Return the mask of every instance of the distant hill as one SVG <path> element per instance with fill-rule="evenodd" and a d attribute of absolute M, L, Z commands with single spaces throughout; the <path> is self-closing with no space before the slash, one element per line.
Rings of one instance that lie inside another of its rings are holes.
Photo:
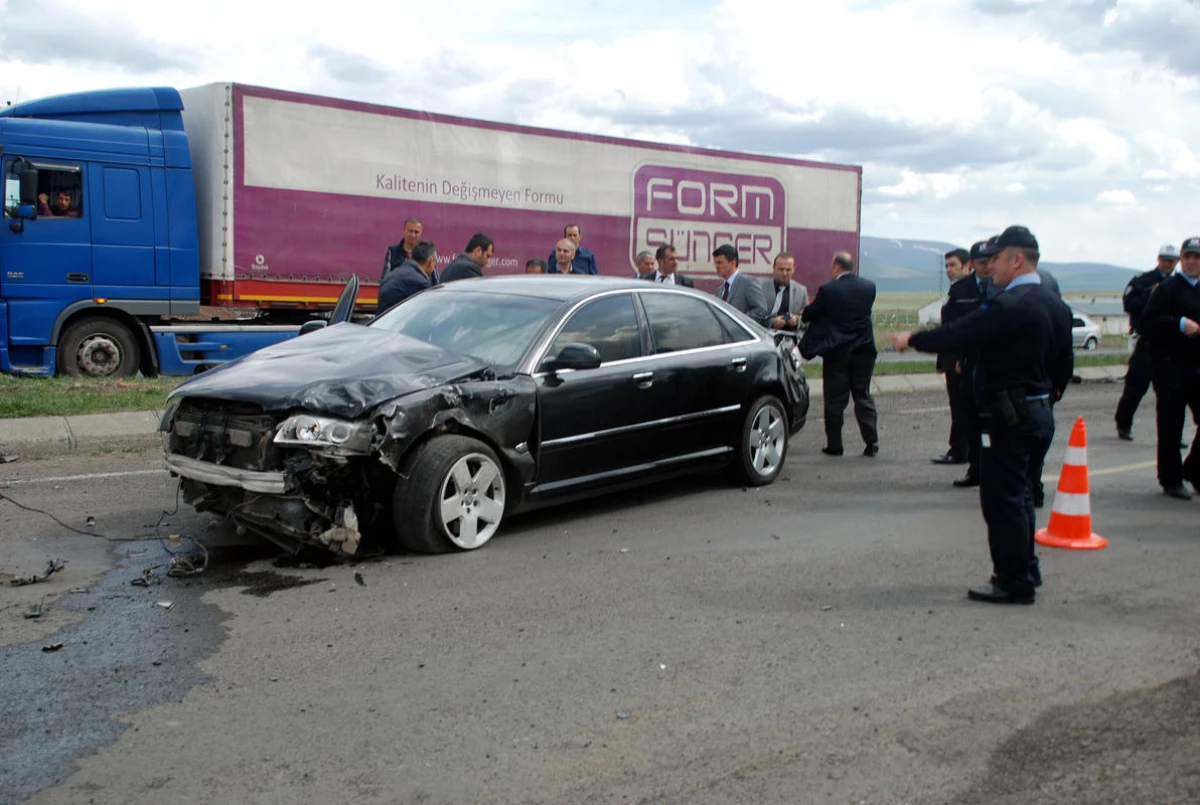
<path fill-rule="evenodd" d="M 934 241 L 876 238 L 863 235 L 861 239 L 861 274 L 874 281 L 881 292 L 937 292 L 946 288 L 946 280 L 943 267 L 943 253 L 955 248 L 954 244 Z M 1137 269 L 1101 263 L 1062 263 L 1044 262 L 1041 266 L 1053 274 L 1065 293 L 1108 291 L 1121 291 Z"/>

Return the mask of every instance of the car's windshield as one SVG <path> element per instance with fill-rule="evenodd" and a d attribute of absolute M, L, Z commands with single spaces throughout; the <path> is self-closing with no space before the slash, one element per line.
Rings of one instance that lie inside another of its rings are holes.
<path fill-rule="evenodd" d="M 445 350 L 474 357 L 498 367 L 514 367 L 560 305 L 557 301 L 524 296 L 469 292 L 451 289 L 422 293 L 393 308 L 372 322 L 369 326 L 399 333 L 434 345 Z"/>

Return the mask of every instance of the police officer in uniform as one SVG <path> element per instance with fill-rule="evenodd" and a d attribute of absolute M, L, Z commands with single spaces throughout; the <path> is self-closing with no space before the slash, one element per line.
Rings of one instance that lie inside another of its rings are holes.
<path fill-rule="evenodd" d="M 959 411 L 967 444 L 967 470 L 963 477 L 952 482 L 954 487 L 971 488 L 979 486 L 979 452 L 980 448 L 979 397 L 976 380 L 977 353 L 974 348 L 958 349 L 958 370 L 960 380 Z M 988 257 L 984 256 L 988 240 L 974 243 L 970 250 L 971 273 L 963 280 L 970 280 L 972 284 L 956 283 L 955 292 L 962 298 L 957 301 L 961 309 L 951 320 L 955 320 L 975 311 L 983 301 L 997 293 L 991 277 Z"/>
<path fill-rule="evenodd" d="M 1183 500 L 1191 499 L 1191 495 L 1183 485 L 1184 480 L 1200 489 L 1200 432 L 1194 440 L 1186 460 L 1180 460 L 1180 445 L 1186 412 L 1190 408 L 1194 419 L 1200 422 L 1200 337 L 1200 256 L 1200 237 L 1191 237 L 1181 246 L 1181 271 L 1162 281 L 1150 295 L 1139 322 L 1139 334 L 1149 337 L 1154 371 L 1153 381 L 1157 400 L 1157 471 L 1159 481 L 1166 495 Z"/>
<path fill-rule="evenodd" d="M 1046 452 L 1054 434 L 1052 402 L 1061 397 L 1071 379 L 1073 368 L 1071 313 L 1064 303 L 1045 287 L 1037 273 L 1039 250 L 1037 240 L 1026 227 L 1012 226 L 984 247 L 998 293 L 982 302 L 978 310 L 944 327 L 913 334 L 903 333 L 892 336 L 894 348 L 936 353 L 948 348 L 975 348 L 978 352 L 977 378 L 983 427 L 980 457 L 980 499 L 993 565 L 993 575 L 988 583 L 967 592 L 970 599 L 992 603 L 1032 604 L 1042 579 L 1034 550 L 1035 514 L 1029 480 L 1032 468 Z"/>
<path fill-rule="evenodd" d="M 1179 258 L 1179 250 L 1172 244 L 1164 244 L 1159 250 L 1156 268 L 1136 276 L 1127 284 L 1123 296 L 1123 307 L 1130 319 L 1130 331 L 1135 340 L 1134 350 L 1130 357 L 1124 383 L 1124 389 L 1115 413 L 1115 421 L 1118 437 L 1123 440 L 1133 441 L 1132 428 L 1134 416 L 1142 399 L 1151 385 L 1153 374 L 1150 339 L 1139 334 L 1139 327 L 1143 312 L 1154 288 L 1172 275 Z"/>

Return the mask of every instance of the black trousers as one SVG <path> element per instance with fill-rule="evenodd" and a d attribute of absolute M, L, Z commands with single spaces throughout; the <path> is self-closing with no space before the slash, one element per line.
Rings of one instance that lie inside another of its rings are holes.
<path fill-rule="evenodd" d="M 1163 361 L 1154 369 L 1154 384 L 1157 400 L 1157 472 L 1159 481 L 1164 489 L 1181 485 L 1186 478 L 1200 480 L 1200 450 L 1196 447 L 1200 441 L 1200 428 L 1193 441 L 1186 460 L 1182 459 L 1180 448 L 1186 413 L 1190 408 L 1194 422 L 1200 425 L 1200 367 L 1180 365 Z"/>
<path fill-rule="evenodd" d="M 954 371 L 954 367 L 950 366 L 945 371 L 945 378 L 950 411 L 951 421 L 948 443 L 948 453 L 957 460 L 966 460 L 968 452 L 968 443 L 960 409 L 961 405 L 961 376 Z"/>
<path fill-rule="evenodd" d="M 1032 465 L 1046 455 L 1054 434 L 1053 412 L 1047 407 L 1030 408 L 1028 417 L 1017 425 L 1005 426 L 989 420 L 987 438 L 989 444 L 980 450 L 980 498 L 982 513 L 987 526 L 995 583 L 1004 589 L 1020 595 L 1033 594 L 1036 562 L 1035 545 L 1036 516 L 1029 481 Z"/>
<path fill-rule="evenodd" d="M 1133 353 L 1130 357 L 1124 383 L 1124 388 L 1115 413 L 1115 422 L 1118 430 L 1132 430 L 1134 416 L 1141 401 L 1149 389 L 1154 378 L 1154 374 L 1149 339 L 1140 336 L 1136 341 Z"/>
<path fill-rule="evenodd" d="M 974 364 L 965 359 L 962 364 L 962 372 L 959 376 L 960 380 L 958 401 L 959 407 L 958 414 L 966 444 L 966 455 L 968 463 L 967 475 L 977 477 L 979 473 L 979 463 L 981 428 L 979 416 L 980 411 L 978 397 L 975 387 Z"/>
<path fill-rule="evenodd" d="M 861 435 L 867 446 L 878 446 L 877 409 L 869 390 L 876 358 L 876 351 L 873 344 L 840 356 L 823 358 L 824 420 L 828 448 L 836 450 L 843 449 L 842 435 L 844 412 L 849 400 L 853 398 L 855 415 Z"/>

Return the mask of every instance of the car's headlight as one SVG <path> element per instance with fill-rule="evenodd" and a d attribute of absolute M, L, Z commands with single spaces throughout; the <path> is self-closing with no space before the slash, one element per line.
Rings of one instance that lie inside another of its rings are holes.
<path fill-rule="evenodd" d="M 275 444 L 302 446 L 320 449 L 340 448 L 338 452 L 367 454 L 370 450 L 372 431 L 369 422 L 351 422 L 305 414 L 300 414 L 288 418 L 277 427 L 274 439 Z"/>

